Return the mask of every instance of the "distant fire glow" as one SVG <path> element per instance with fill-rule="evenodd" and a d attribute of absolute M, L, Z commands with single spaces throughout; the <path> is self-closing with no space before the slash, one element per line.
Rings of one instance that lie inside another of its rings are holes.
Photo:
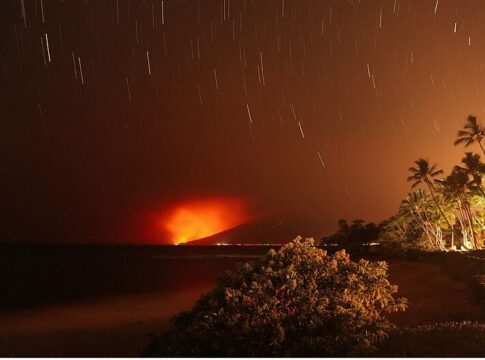
<path fill-rule="evenodd" d="M 215 198 L 209 199 L 186 201 L 176 205 L 164 216 L 160 224 L 163 228 L 163 230 L 169 233 L 171 242 L 176 245 L 210 236 L 244 223 L 249 220 L 245 202 L 239 199 L 227 198 Z"/>

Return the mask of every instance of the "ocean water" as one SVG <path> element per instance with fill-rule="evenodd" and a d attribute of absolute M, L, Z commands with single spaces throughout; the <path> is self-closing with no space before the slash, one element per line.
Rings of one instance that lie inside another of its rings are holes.
<path fill-rule="evenodd" d="M 172 292 L 212 284 L 219 275 L 243 262 L 250 261 L 266 253 L 270 247 L 262 246 L 145 246 L 123 245 L 37 245 L 23 244 L 9 245 L 3 244 L 0 249 L 0 312 L 4 313 L 14 310 L 88 300 L 107 296 Z"/>

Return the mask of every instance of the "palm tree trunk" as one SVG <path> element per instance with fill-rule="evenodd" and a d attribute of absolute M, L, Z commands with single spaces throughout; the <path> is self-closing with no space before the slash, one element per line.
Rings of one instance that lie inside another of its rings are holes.
<path fill-rule="evenodd" d="M 485 226 L 485 225 L 481 219 L 477 216 L 475 216 L 473 217 L 475 222 L 478 223 L 483 229 Z"/>
<path fill-rule="evenodd" d="M 478 141 L 478 143 L 481 149 L 485 156 L 485 150 L 483 146 L 482 145 L 481 141 L 482 140 Z"/>
<path fill-rule="evenodd" d="M 432 240 L 432 238 L 429 231 L 418 210 L 411 210 L 411 213 L 414 218 L 423 231 L 426 235 L 428 240 L 429 241 L 432 248 L 436 247 Z M 417 213 L 418 216 L 416 216 Z"/>
<path fill-rule="evenodd" d="M 468 236 L 467 227 L 465 226 L 466 216 L 462 203 L 461 198 L 460 199 L 459 197 L 457 202 L 459 207 L 458 210 L 458 219 L 459 221 L 463 239 L 462 240 L 462 244 L 466 249 L 468 245 Z"/>
<path fill-rule="evenodd" d="M 451 235 L 451 249 L 454 250 L 455 250 L 454 247 L 455 247 L 454 244 L 454 236 L 455 234 L 454 229 L 451 233 L 452 237 Z"/>
<path fill-rule="evenodd" d="M 451 231 L 453 231 L 453 228 L 451 224 L 445 215 L 437 201 L 436 197 L 435 197 L 432 184 L 428 181 L 426 181 L 426 183 L 430 191 L 432 198 L 438 209 L 440 213 L 441 214 L 448 225 Z"/>
<path fill-rule="evenodd" d="M 483 240 L 483 234 L 484 224 L 482 220 L 481 220 L 479 216 L 475 215 L 472 217 L 475 224 L 476 222 L 480 227 L 482 230 L 479 232 L 478 237 L 479 235 L 479 240 Z M 482 245 L 483 247 L 483 244 Z"/>
<path fill-rule="evenodd" d="M 468 220 L 471 231 L 473 241 L 475 249 L 478 249 L 478 243 L 477 243 L 475 231 L 473 227 L 473 220 L 472 216 L 471 211 L 467 203 L 464 202 L 463 206 L 464 204 L 465 211 L 467 215 Z"/>
<path fill-rule="evenodd" d="M 432 221 L 429 218 L 426 209 L 424 211 L 423 210 L 426 221 L 426 223 L 430 229 L 431 232 L 434 236 L 436 244 L 439 249 L 443 251 L 447 251 L 446 244 L 443 243 L 442 233 L 441 229 L 438 224 L 435 225 L 436 229 L 434 229 L 432 225 Z M 451 232 L 453 235 L 453 230 Z"/>
<path fill-rule="evenodd" d="M 466 201 L 460 196 L 459 195 L 458 200 L 459 204 L 461 204 L 463 213 L 466 220 L 470 229 L 471 234 L 474 248 L 477 249 L 478 245 L 476 239 L 475 232 L 473 227 L 473 223 L 472 214 L 470 209 Z"/>

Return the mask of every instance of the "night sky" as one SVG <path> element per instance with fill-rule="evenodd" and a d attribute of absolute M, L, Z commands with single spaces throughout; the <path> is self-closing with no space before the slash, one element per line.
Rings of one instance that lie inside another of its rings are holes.
<path fill-rule="evenodd" d="M 334 230 L 340 217 L 379 221 L 393 215 L 410 185 L 406 183 L 407 169 L 417 157 L 425 157 L 447 170 L 460 161 L 464 149 L 452 146 L 455 135 L 470 113 L 482 118 L 485 110 L 485 0 L 389 0 L 383 1 L 265 0 L 7 0 L 0 3 L 0 242 L 144 242 L 139 236 L 146 214 L 159 211 L 182 200 L 218 196 L 244 199 L 249 205 L 250 213 L 289 227 L 288 236 L 298 233 L 319 236 Z"/>

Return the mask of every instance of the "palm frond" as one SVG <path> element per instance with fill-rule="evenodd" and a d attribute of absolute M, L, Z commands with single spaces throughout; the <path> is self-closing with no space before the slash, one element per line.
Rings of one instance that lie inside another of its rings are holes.
<path fill-rule="evenodd" d="M 464 130 L 460 130 L 457 132 L 457 136 L 462 137 L 469 137 L 474 135 L 469 132 Z"/>
<path fill-rule="evenodd" d="M 420 180 L 416 180 L 418 181 L 414 181 L 416 182 L 412 184 L 411 187 L 412 189 L 419 185 L 422 181 Z"/>
<path fill-rule="evenodd" d="M 459 138 L 454 141 L 454 145 L 458 145 L 461 144 L 470 140 L 468 137 L 461 137 L 463 138 Z"/>

